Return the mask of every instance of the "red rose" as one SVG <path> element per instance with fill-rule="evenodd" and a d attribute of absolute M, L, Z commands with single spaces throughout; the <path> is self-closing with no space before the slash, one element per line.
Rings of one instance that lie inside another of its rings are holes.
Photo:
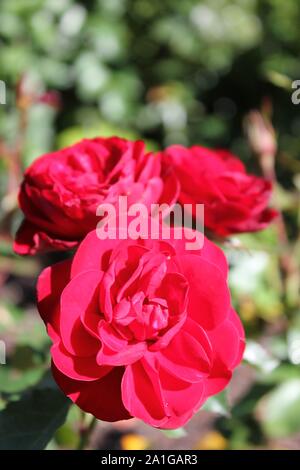
<path fill-rule="evenodd" d="M 18 254 L 33 254 L 43 251 L 72 249 L 90 231 L 96 228 L 99 219 L 96 215 L 97 206 L 103 203 L 117 204 L 119 195 L 128 195 L 128 204 L 139 202 L 149 205 L 150 203 L 163 202 L 170 204 L 175 201 L 178 193 L 177 181 L 169 170 L 162 167 L 160 157 L 145 153 L 144 143 L 140 141 L 132 142 L 117 137 L 107 138 L 86 139 L 68 148 L 40 157 L 27 169 L 19 196 L 19 204 L 25 215 L 25 219 L 17 233 L 14 248 Z"/>
<path fill-rule="evenodd" d="M 194 204 L 193 212 L 195 216 L 195 203 L 204 204 L 204 226 L 217 235 L 224 236 L 236 233 L 257 231 L 264 228 L 277 216 L 277 212 L 267 207 L 271 195 L 272 185 L 268 180 L 248 174 L 242 162 L 228 151 L 222 150 L 212 150 L 198 146 L 187 148 L 177 145 L 165 149 L 164 158 L 167 164 L 172 164 L 181 185 L 179 200 L 182 204 Z"/>
<path fill-rule="evenodd" d="M 229 382 L 233 369 L 240 363 L 244 347 L 244 333 L 239 318 L 231 307 L 229 290 L 227 284 L 227 263 L 221 250 L 205 238 L 203 250 L 187 252 L 184 240 L 112 240 L 100 241 L 93 230 L 81 243 L 73 259 L 61 262 L 43 271 L 38 282 L 38 302 L 39 310 L 53 343 L 51 350 L 54 376 L 58 384 L 67 396 L 81 408 L 102 420 L 112 421 L 137 417 L 153 426 L 163 428 L 176 428 L 186 423 L 205 401 L 208 397 L 221 391 Z"/>

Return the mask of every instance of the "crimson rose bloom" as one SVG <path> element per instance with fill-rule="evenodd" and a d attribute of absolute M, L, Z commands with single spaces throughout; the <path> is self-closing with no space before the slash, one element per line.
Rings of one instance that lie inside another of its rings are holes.
<path fill-rule="evenodd" d="M 178 193 L 178 183 L 171 170 L 163 167 L 160 157 L 146 152 L 143 141 L 132 142 L 117 137 L 86 139 L 70 147 L 40 157 L 27 169 L 19 195 L 19 204 L 25 215 L 25 219 L 17 233 L 14 249 L 18 254 L 34 254 L 38 252 L 54 250 L 66 250 L 75 247 L 87 233 L 95 228 L 100 219 L 96 215 L 97 207 L 103 203 L 117 204 L 119 196 L 128 195 L 128 205 L 138 202 L 148 205 L 152 203 L 165 203 L 172 204 L 176 200 Z"/>
<path fill-rule="evenodd" d="M 276 211 L 267 207 L 271 195 L 272 185 L 270 181 L 247 173 L 243 163 L 231 153 L 225 150 L 213 150 L 198 146 L 186 148 L 176 144 L 166 149 L 164 153 L 165 162 L 172 165 L 181 185 L 179 200 L 182 204 L 193 204 L 193 215 L 195 215 L 195 203 L 204 204 L 204 226 L 217 235 L 224 236 L 236 233 L 257 231 L 266 227 L 277 215 Z"/>
<path fill-rule="evenodd" d="M 208 397 L 221 391 L 229 382 L 233 370 L 241 360 L 244 347 L 244 333 L 239 318 L 231 307 L 229 290 L 227 284 L 227 263 L 220 249 L 205 238 L 203 250 L 187 252 L 184 240 L 112 240 L 100 241 L 93 230 L 81 243 L 73 259 L 61 262 L 43 271 L 38 282 L 38 307 L 53 343 L 51 351 L 54 377 L 65 394 L 82 409 L 102 420 L 112 421 L 136 417 L 155 427 L 166 428 L 176 428 L 186 423 L 205 401 Z"/>

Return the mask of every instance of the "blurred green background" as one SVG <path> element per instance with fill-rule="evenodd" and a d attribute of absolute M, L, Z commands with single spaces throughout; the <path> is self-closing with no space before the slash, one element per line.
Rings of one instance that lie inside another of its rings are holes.
<path fill-rule="evenodd" d="M 12 238 L 21 217 L 17 209 L 16 194 L 24 170 L 39 154 L 68 145 L 84 137 L 116 135 L 145 139 L 149 148 L 156 149 L 174 143 L 203 145 L 229 148 L 241 157 L 250 171 L 268 174 L 268 162 L 275 158 L 276 184 L 274 203 L 282 212 L 284 218 L 262 233 L 236 237 L 224 247 L 232 267 L 230 277 L 234 304 L 247 330 L 248 343 L 244 365 L 240 367 L 227 393 L 211 400 L 184 430 L 163 434 L 134 421 L 126 425 L 98 424 L 88 445 L 95 448 L 234 448 L 300 448 L 300 303 L 299 298 L 300 270 L 300 106 L 292 103 L 292 81 L 300 78 L 300 3 L 295 0 L 163 0 L 0 0 L 0 79 L 6 83 L 6 104 L 0 105 L 0 339 L 5 342 L 7 364 L 0 364 L 0 445 L 16 448 L 21 436 L 7 443 L 4 429 L 13 403 L 26 404 L 27 409 L 44 387 L 54 393 L 54 385 L 45 379 L 39 383 L 49 363 L 49 342 L 35 310 L 35 280 L 42 267 L 56 260 L 53 256 L 25 259 L 14 256 L 11 247 Z M 48 448 L 76 448 L 80 434 L 89 420 L 73 406 L 63 427 L 50 433 Z M 259 110 L 266 126 L 256 128 L 257 122 L 249 112 L 254 109 Z M 40 434 L 42 423 L 35 423 L 35 431 Z M 32 427 L 32 417 L 27 415 L 27 425 Z M 272 152 L 266 145 L 271 140 Z"/>

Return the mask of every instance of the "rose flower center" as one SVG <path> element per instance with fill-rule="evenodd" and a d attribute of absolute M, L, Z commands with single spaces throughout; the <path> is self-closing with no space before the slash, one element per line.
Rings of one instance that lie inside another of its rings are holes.
<path fill-rule="evenodd" d="M 148 340 L 152 342 L 154 340 L 168 327 L 169 315 L 167 303 L 164 299 L 158 298 L 150 299 L 141 292 L 136 294 L 130 299 L 124 299 L 115 307 L 113 323 L 115 328 L 129 339 L 134 339 L 140 341 Z"/>

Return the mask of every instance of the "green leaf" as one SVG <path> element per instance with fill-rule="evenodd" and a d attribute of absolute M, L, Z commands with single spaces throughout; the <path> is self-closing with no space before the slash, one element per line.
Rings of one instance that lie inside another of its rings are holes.
<path fill-rule="evenodd" d="M 185 429 L 181 427 L 173 430 L 164 430 L 162 431 L 165 436 L 169 438 L 176 439 L 178 439 L 186 436 L 187 434 L 186 430 Z"/>
<path fill-rule="evenodd" d="M 263 384 L 275 386 L 294 378 L 299 378 L 299 368 L 291 364 L 282 364 L 271 372 L 267 374 L 262 372 L 257 374 L 257 381 Z"/>
<path fill-rule="evenodd" d="M 119 128 L 103 121 L 98 123 L 100 124 L 87 128 L 86 127 L 74 126 L 63 131 L 58 137 L 58 147 L 61 148 L 72 145 L 85 138 L 105 137 L 109 137 L 115 135 L 125 138 L 130 139 L 138 139 L 138 135 L 133 132 Z"/>
<path fill-rule="evenodd" d="M 0 412 L 0 450 L 40 450 L 44 449 L 53 436 L 55 432 L 64 422 L 66 418 L 70 404 L 70 402 L 53 383 L 45 382 L 45 388 L 41 386 L 24 393 L 19 401 L 15 402 L 10 402 L 5 409 Z"/>
<path fill-rule="evenodd" d="M 24 165 L 28 166 L 39 156 L 50 151 L 51 149 L 54 135 L 53 130 L 53 123 L 55 116 L 55 110 L 49 106 L 40 104 L 32 107 L 28 115 L 28 122 L 26 132 L 26 138 L 24 148 L 24 153 L 23 157 Z M 40 132 L 35 132 L 38 126 Z M 38 125 L 42 122 L 42 126 Z"/>
<path fill-rule="evenodd" d="M 254 367 L 259 371 L 263 373 L 267 374 L 271 372 L 279 366 L 280 361 L 270 353 L 265 348 L 255 341 L 250 340 L 247 342 L 246 349 L 244 355 L 244 361 Z"/>
<path fill-rule="evenodd" d="M 257 408 L 259 416 L 262 422 L 262 425 L 266 433 L 271 437 L 285 437 L 300 432 L 300 378 L 292 379 L 282 384 L 267 395 L 260 401 Z"/>
<path fill-rule="evenodd" d="M 288 351 L 288 355 L 290 360 L 293 364 L 298 365 L 300 364 L 300 328 L 299 324 L 294 324 L 296 325 L 292 325 L 288 332 L 287 337 Z"/>
<path fill-rule="evenodd" d="M 22 391 L 26 388 L 35 384 L 41 377 L 44 371 L 43 367 L 38 367 L 23 371 L 12 368 L 7 366 L 0 368 L 0 392 L 8 394 L 14 393 L 18 393 Z"/>
<path fill-rule="evenodd" d="M 70 448 L 72 449 L 77 448 L 80 438 L 78 431 L 74 429 L 67 423 L 66 423 L 56 431 L 55 436 L 55 440 L 60 447 L 66 448 Z"/>
<path fill-rule="evenodd" d="M 211 412 L 224 416 L 229 417 L 230 415 L 227 393 L 225 390 L 217 395 L 211 397 L 207 400 L 202 408 L 202 410 Z"/>

